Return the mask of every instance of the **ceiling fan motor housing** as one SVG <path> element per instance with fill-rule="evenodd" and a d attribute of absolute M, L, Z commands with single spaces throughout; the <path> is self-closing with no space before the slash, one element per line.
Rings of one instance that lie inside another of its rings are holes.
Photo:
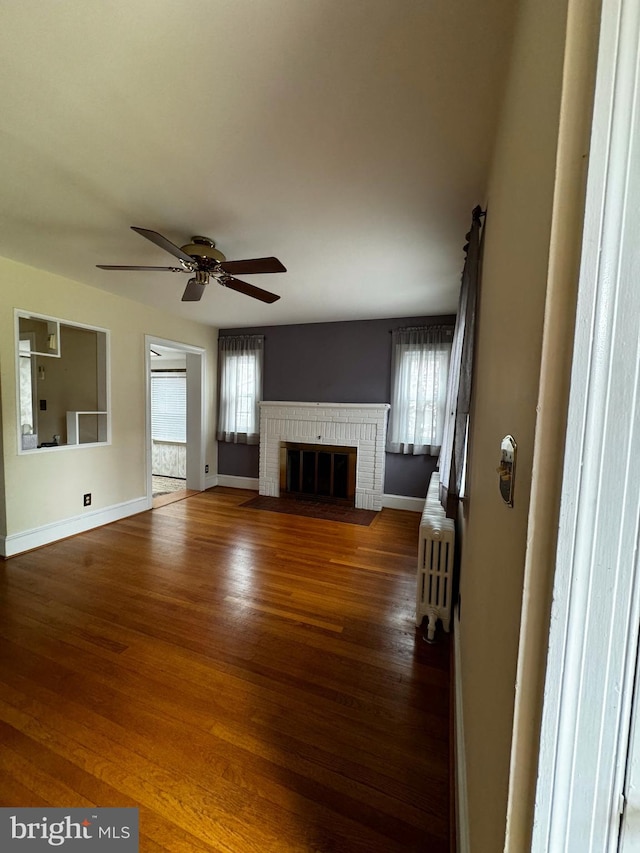
<path fill-rule="evenodd" d="M 182 251 L 194 258 L 198 265 L 199 269 L 213 272 L 216 268 L 218 264 L 226 260 L 225 255 L 215 248 L 215 242 L 209 238 L 201 236 L 193 236 L 190 243 L 181 247 Z"/>

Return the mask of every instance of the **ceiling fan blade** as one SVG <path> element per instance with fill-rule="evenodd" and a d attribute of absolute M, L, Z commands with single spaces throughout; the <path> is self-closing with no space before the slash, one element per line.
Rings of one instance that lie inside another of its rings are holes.
<path fill-rule="evenodd" d="M 183 273 L 188 271 L 183 268 L 169 267 L 145 266 L 110 265 L 97 264 L 97 267 L 102 269 L 117 270 L 129 270 L 164 271 L 179 272 Z"/>
<path fill-rule="evenodd" d="M 220 263 L 221 268 L 226 272 L 232 275 L 239 274 L 281 273 L 286 271 L 284 265 L 275 257 L 262 258 L 231 261 L 224 261 Z"/>
<path fill-rule="evenodd" d="M 280 296 L 261 289 L 252 285 L 229 276 L 219 281 L 219 283 L 228 288 L 252 297 L 257 299 L 266 303 L 272 303 L 280 299 Z"/>
<path fill-rule="evenodd" d="M 194 278 L 189 280 L 182 296 L 182 301 L 200 301 L 205 290 L 206 283 L 199 282 Z"/>
<path fill-rule="evenodd" d="M 195 268 L 194 259 L 177 246 L 160 234 L 154 231 L 134 226 L 131 226 L 132 229 L 161 248 L 173 255 L 187 264 L 192 268 Z"/>

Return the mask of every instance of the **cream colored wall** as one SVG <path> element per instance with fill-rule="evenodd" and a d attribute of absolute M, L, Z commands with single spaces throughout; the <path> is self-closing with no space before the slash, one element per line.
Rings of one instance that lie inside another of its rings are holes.
<path fill-rule="evenodd" d="M 470 439 L 469 498 L 464 508 L 461 577 L 461 619 L 459 628 L 465 737 L 470 853 L 498 853 L 504 849 L 510 755 L 531 478 L 552 215 L 566 17 L 566 0 L 521 0 L 514 37 L 513 52 L 488 189 L 484 260 L 477 335 L 475 386 Z M 518 445 L 514 508 L 507 507 L 500 497 L 497 472 L 501 438 L 510 433 Z"/>
<path fill-rule="evenodd" d="M 6 514 L 5 499 L 4 476 L 4 460 L 2 452 L 2 425 L 3 421 L 2 414 L 2 400 L 3 396 L 2 391 L 2 378 L 0 372 L 0 537 L 6 536 Z"/>
<path fill-rule="evenodd" d="M 217 330 L 197 323 L 190 322 L 70 280 L 0 258 L 0 386 L 2 390 L 2 433 L 6 504 L 6 536 L 83 515 L 83 493 L 92 492 L 91 511 L 142 498 L 146 494 L 145 401 L 145 333 L 206 349 L 206 459 L 215 473 L 214 422 Z M 111 388 L 112 442 L 110 446 L 59 450 L 21 455 L 17 453 L 16 385 L 14 345 L 14 308 L 51 316 L 64 320 L 107 328 L 111 333 Z"/>

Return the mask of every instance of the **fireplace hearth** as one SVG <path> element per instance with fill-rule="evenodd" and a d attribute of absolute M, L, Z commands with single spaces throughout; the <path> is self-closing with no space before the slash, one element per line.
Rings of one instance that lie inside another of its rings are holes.
<path fill-rule="evenodd" d="M 357 447 L 306 444 L 308 443 L 282 442 L 280 450 L 280 495 L 287 494 L 295 497 L 326 501 L 354 506 L 355 495 Z"/>

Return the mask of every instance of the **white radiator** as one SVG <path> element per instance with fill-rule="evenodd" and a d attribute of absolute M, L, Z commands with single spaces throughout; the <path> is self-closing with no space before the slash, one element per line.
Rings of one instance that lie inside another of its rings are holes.
<path fill-rule="evenodd" d="M 434 641 L 437 620 L 441 619 L 445 632 L 449 631 L 450 626 L 455 536 L 454 520 L 447 518 L 438 498 L 438 474 L 433 473 L 431 480 L 420 525 L 419 536 L 416 601 L 416 625 L 420 626 L 424 615 L 428 617 L 427 640 Z"/>

